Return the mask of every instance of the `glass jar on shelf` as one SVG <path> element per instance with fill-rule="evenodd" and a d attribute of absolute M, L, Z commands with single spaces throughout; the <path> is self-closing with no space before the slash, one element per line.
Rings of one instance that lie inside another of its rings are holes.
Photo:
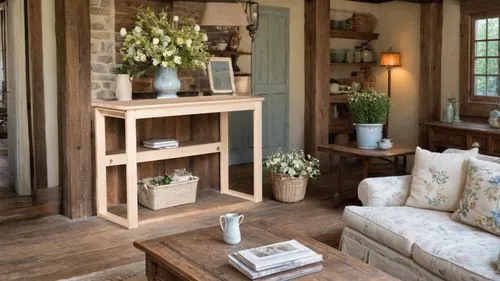
<path fill-rule="evenodd" d="M 354 52 L 354 63 L 359 63 L 363 62 L 361 60 L 361 48 L 360 46 L 356 46 Z"/>
<path fill-rule="evenodd" d="M 354 50 L 350 49 L 346 49 L 346 55 L 345 59 L 346 63 L 353 63 L 354 61 Z"/>
<path fill-rule="evenodd" d="M 366 43 L 365 42 L 362 46 L 361 55 L 361 61 L 364 63 L 370 63 L 374 61 L 374 56 L 370 46 Z"/>

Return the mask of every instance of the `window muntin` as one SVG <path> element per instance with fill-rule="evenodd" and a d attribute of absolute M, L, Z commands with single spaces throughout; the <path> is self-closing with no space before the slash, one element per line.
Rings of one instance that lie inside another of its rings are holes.
<path fill-rule="evenodd" d="M 474 96 L 493 97 L 500 97 L 500 21 L 500 17 L 496 16 L 494 17 L 478 18 L 473 20 L 472 53 L 472 65 L 473 69 L 472 74 L 472 91 Z"/>

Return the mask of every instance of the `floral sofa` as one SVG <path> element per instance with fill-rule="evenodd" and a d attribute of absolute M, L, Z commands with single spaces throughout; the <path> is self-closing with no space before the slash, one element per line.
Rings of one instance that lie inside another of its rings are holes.
<path fill-rule="evenodd" d="M 394 177 L 372 178 L 363 180 L 358 187 L 358 195 L 364 206 L 349 206 L 344 209 L 344 221 L 346 226 L 343 230 L 340 247 L 343 252 L 362 260 L 404 281 L 475 281 L 500 280 L 500 273 L 496 271 L 499 262 L 500 244 L 500 237 L 482 230 L 451 219 L 452 213 L 404 206 L 410 191 L 412 176 L 398 176 Z M 496 158 L 480 155 L 484 160 L 500 162 L 500 158 Z"/>

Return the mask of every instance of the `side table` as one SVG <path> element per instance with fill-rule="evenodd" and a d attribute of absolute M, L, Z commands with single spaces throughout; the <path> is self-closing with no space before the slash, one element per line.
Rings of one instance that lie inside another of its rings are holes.
<path fill-rule="evenodd" d="M 399 157 L 403 157 L 403 168 L 406 172 L 407 164 L 407 156 L 415 154 L 416 147 L 401 145 L 394 145 L 391 149 L 385 150 L 375 149 L 371 150 L 358 148 L 356 143 L 351 143 L 347 144 L 327 144 L 318 146 L 318 151 L 329 153 L 339 156 L 338 173 L 338 195 L 341 200 L 342 196 L 342 190 L 344 175 L 344 163 L 346 157 L 353 157 L 361 160 L 363 164 L 362 171 L 362 179 L 367 178 L 372 159 L 375 158 L 394 158 L 394 174 L 397 173 L 399 166 Z"/>

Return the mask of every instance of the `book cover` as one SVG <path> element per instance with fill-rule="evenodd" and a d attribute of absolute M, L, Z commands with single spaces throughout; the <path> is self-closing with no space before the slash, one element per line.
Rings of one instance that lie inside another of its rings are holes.
<path fill-rule="evenodd" d="M 323 259 L 322 255 L 318 255 L 301 259 L 290 261 L 278 266 L 274 268 L 269 269 L 260 271 L 253 270 L 243 263 L 233 254 L 228 256 L 228 260 L 229 264 L 236 268 L 239 271 L 251 279 L 261 278 L 262 277 L 282 272 L 296 268 L 308 265 L 317 263 L 321 263 Z"/>
<path fill-rule="evenodd" d="M 154 145 L 163 145 L 178 144 L 178 141 L 174 139 L 151 139 L 149 140 L 145 140 L 144 139 L 143 144 Z"/>
<path fill-rule="evenodd" d="M 143 144 L 144 147 L 154 149 L 159 149 L 172 148 L 176 148 L 180 146 L 177 144 L 161 145 L 155 145 Z"/>
<path fill-rule="evenodd" d="M 240 251 L 237 253 L 236 257 L 250 268 L 256 271 L 259 271 L 275 267 L 279 265 L 287 262 L 317 255 L 318 254 L 295 240 L 287 241 Z"/>
<path fill-rule="evenodd" d="M 294 269 L 280 273 L 272 275 L 257 279 L 254 280 L 256 281 L 284 281 L 291 280 L 311 274 L 319 272 L 323 269 L 323 264 L 321 263 L 317 263 L 319 264 L 314 264 Z"/>

